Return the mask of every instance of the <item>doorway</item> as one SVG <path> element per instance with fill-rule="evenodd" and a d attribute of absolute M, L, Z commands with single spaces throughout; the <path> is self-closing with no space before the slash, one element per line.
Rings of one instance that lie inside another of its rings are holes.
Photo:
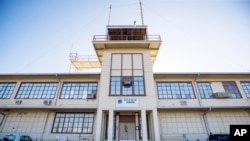
<path fill-rule="evenodd" d="M 135 141 L 136 139 L 136 131 L 135 127 L 136 125 L 135 120 L 135 116 L 133 115 L 122 115 L 120 116 L 119 127 L 119 141 Z"/>
<path fill-rule="evenodd" d="M 119 135 L 119 140 L 122 141 L 135 141 L 136 139 L 135 126 L 135 122 L 122 122 L 121 124 L 120 122 Z"/>

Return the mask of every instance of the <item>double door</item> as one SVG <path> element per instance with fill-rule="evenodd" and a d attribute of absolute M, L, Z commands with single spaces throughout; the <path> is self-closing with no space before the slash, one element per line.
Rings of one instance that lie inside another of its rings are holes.
<path fill-rule="evenodd" d="M 136 119 L 135 121 L 136 116 L 134 115 L 120 115 L 119 118 L 119 141 L 135 141 L 136 139 Z"/>
<path fill-rule="evenodd" d="M 135 141 L 136 139 L 136 132 L 135 127 L 135 125 L 136 127 L 135 122 L 120 122 L 119 129 L 119 141 Z"/>

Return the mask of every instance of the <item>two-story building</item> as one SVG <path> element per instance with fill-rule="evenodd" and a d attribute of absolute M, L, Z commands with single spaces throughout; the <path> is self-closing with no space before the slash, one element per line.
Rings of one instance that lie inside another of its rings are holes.
<path fill-rule="evenodd" d="M 70 58 L 73 65 L 76 69 L 89 68 L 102 68 L 100 73 L 63 73 L 58 74 L 54 73 L 48 74 L 0 74 L 0 139 L 7 133 L 21 133 L 30 135 L 33 140 L 50 141 L 63 139 L 73 141 L 85 140 L 108 141 L 168 141 L 194 141 L 198 140 L 202 141 L 206 141 L 211 131 L 213 133 L 229 134 L 230 125 L 237 124 L 250 124 L 250 73 L 154 73 L 152 68 L 156 58 L 162 41 L 159 35 L 147 35 L 147 26 L 143 25 L 128 25 L 124 26 L 107 26 L 107 31 L 106 35 L 95 35 L 92 41 L 98 60 L 85 60 L 74 54 Z"/>

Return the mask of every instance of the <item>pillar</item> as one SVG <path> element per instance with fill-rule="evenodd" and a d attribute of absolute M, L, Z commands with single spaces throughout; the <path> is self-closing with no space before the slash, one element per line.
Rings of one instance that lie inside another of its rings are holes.
<path fill-rule="evenodd" d="M 142 133 L 143 131 L 142 135 L 143 133 L 142 140 L 143 141 L 147 141 L 148 140 L 147 131 L 147 126 L 146 115 L 146 111 L 145 110 L 141 110 L 141 114 L 142 124 Z"/>
<path fill-rule="evenodd" d="M 113 131 L 114 119 L 114 114 L 113 110 L 109 110 L 109 114 L 108 125 L 108 141 L 113 141 L 113 133 L 114 129 Z"/>
<path fill-rule="evenodd" d="M 154 110 L 153 111 L 153 125 L 154 131 L 153 129 L 155 137 L 155 141 L 160 141 L 159 125 L 158 118 L 158 113 L 156 109 Z"/>
<path fill-rule="evenodd" d="M 119 122 L 119 113 L 116 113 L 116 128 L 115 126 L 116 130 L 116 141 L 120 140 L 119 139 L 119 125 L 120 127 Z"/>
<path fill-rule="evenodd" d="M 139 127 L 138 129 L 139 125 L 139 121 L 138 114 L 136 111 L 135 115 L 135 119 L 136 129 L 136 141 L 139 141 Z"/>
<path fill-rule="evenodd" d="M 102 129 L 101 131 L 102 128 L 101 124 L 102 126 L 102 121 L 103 111 L 101 110 L 99 110 L 97 111 L 97 115 L 96 122 L 97 120 L 96 125 L 96 134 L 95 139 L 96 141 L 100 141 L 101 139 L 101 133 Z"/>

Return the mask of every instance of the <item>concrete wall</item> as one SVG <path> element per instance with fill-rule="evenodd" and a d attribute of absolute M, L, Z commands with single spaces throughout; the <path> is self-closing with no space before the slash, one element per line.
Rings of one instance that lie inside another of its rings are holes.
<path fill-rule="evenodd" d="M 164 78 L 158 78 L 158 77 L 154 79 L 155 83 L 156 96 L 158 97 L 157 88 L 157 82 L 191 82 L 193 86 L 194 93 L 196 98 L 194 99 L 157 99 L 157 106 L 160 108 L 168 108 L 173 107 L 177 108 L 184 107 L 182 108 L 197 107 L 239 107 L 250 106 L 250 99 L 246 97 L 246 95 L 240 83 L 242 81 L 250 81 L 250 78 L 243 78 L 245 77 L 239 78 L 230 78 L 230 76 L 227 78 L 213 77 L 215 78 L 201 78 L 195 81 L 194 82 L 195 77 L 192 78 L 183 76 L 182 78 L 178 77 L 174 78 L 172 77 L 168 78 L 167 76 Z M 200 98 L 198 87 L 195 86 L 195 82 L 211 82 L 211 87 L 214 93 L 215 92 L 225 92 L 225 91 L 222 84 L 225 81 L 230 81 L 235 82 L 240 93 L 242 97 L 243 98 L 218 98 L 204 99 Z M 187 105 L 182 105 L 180 101 L 186 101 Z"/>
<path fill-rule="evenodd" d="M 56 112 L 57 111 L 45 110 L 12 110 L 8 112 L 3 112 L 6 116 L 5 120 L 0 129 L 0 138 L 2 139 L 5 134 L 8 133 L 15 133 L 26 134 L 30 135 L 33 140 L 44 141 L 51 141 L 56 140 L 57 136 L 62 136 L 66 137 L 70 140 L 79 140 L 83 138 L 94 138 L 96 125 L 96 117 L 94 120 L 93 134 L 61 134 L 51 133 Z M 91 112 L 95 113 L 95 111 L 88 111 L 87 112 Z M 82 112 L 86 112 L 86 111 L 80 111 Z"/>
<path fill-rule="evenodd" d="M 101 93 L 98 98 L 99 98 L 99 106 L 97 106 L 101 109 L 107 109 L 122 110 L 124 109 L 117 108 L 115 107 L 116 99 L 119 98 L 126 98 L 129 96 L 118 96 L 120 97 L 114 96 L 109 96 L 110 81 L 111 56 L 112 53 L 141 53 L 143 54 L 144 72 L 145 90 L 146 96 L 133 96 L 133 98 L 137 98 L 140 102 L 140 107 L 136 110 L 142 109 L 155 109 L 156 107 L 156 103 L 155 90 L 150 86 L 154 86 L 152 67 L 152 65 L 150 59 L 150 55 L 148 51 L 146 50 L 134 50 L 130 51 L 124 50 L 107 50 L 103 55 L 103 62 L 102 67 L 100 87 L 101 87 L 100 91 Z M 115 58 L 116 66 L 120 66 L 118 62 L 122 62 L 121 61 L 117 59 L 121 58 L 118 54 Z M 126 110 L 135 110 L 137 109 L 135 108 L 126 108 Z M 130 67 L 126 63 L 126 67 Z M 114 68 L 118 68 L 120 67 L 116 67 Z M 128 61 L 130 60 L 125 60 Z"/>

